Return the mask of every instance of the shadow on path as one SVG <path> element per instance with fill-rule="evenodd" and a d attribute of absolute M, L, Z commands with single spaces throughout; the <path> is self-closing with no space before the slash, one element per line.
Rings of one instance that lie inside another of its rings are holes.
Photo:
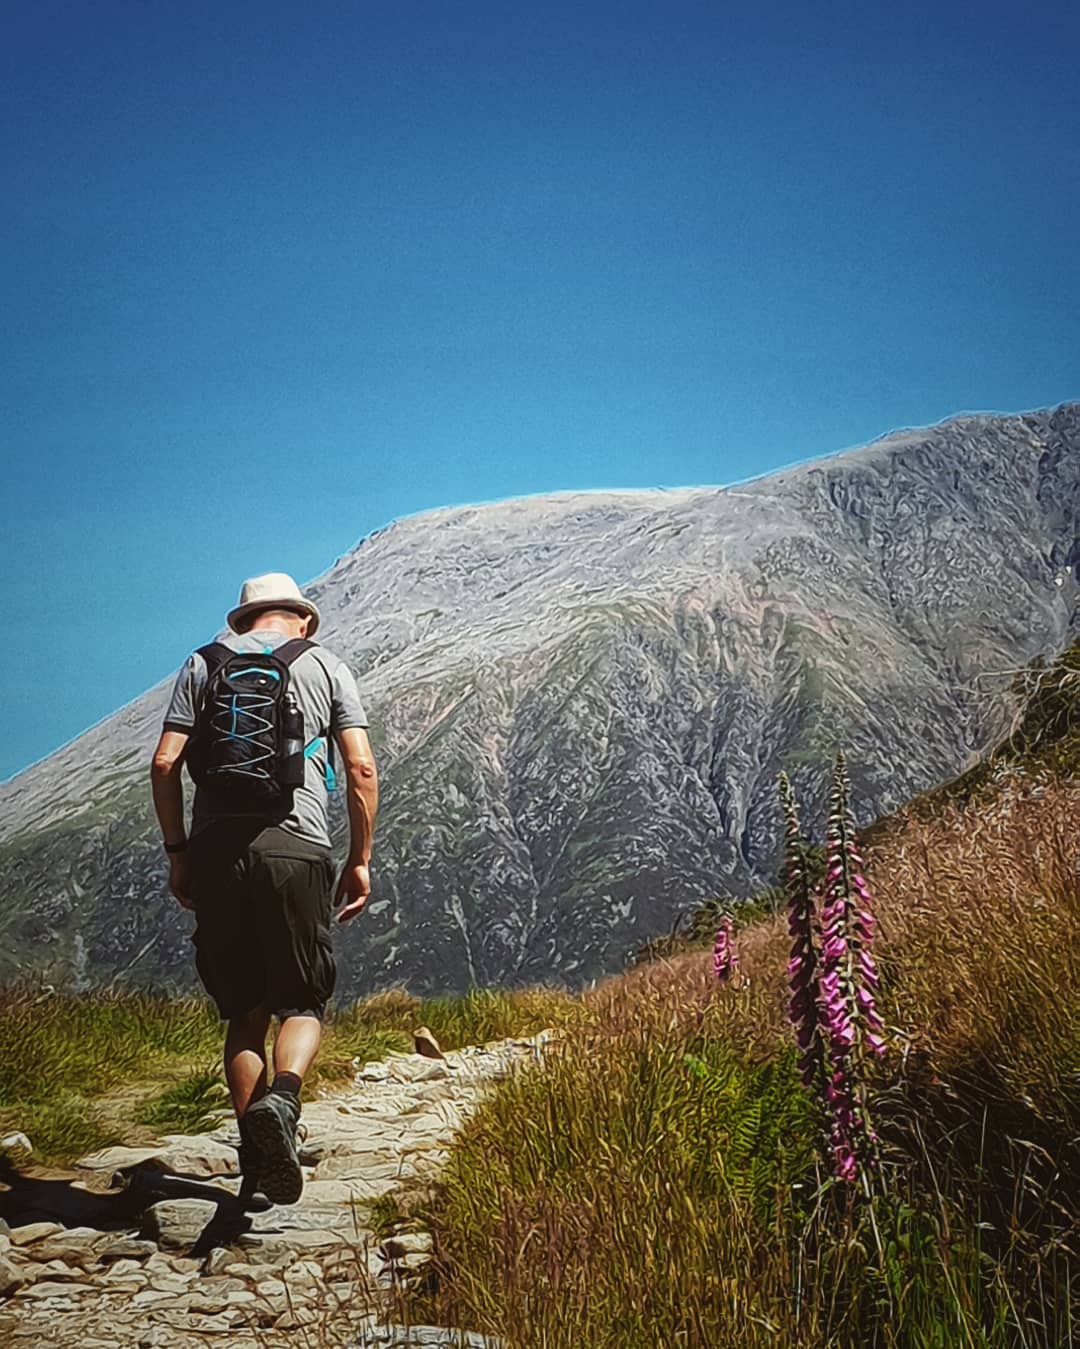
<path fill-rule="evenodd" d="M 148 1208 L 164 1199 L 193 1198 L 215 1203 L 217 1210 L 188 1253 L 193 1256 L 203 1255 L 217 1245 L 227 1244 L 251 1225 L 251 1217 L 232 1194 L 216 1185 L 189 1175 L 142 1168 L 123 1174 L 123 1185 L 103 1192 L 85 1187 L 86 1177 L 77 1173 L 41 1175 L 21 1172 L 8 1159 L 0 1159 L 0 1215 L 12 1229 L 47 1220 L 69 1227 L 93 1227 L 104 1233 L 138 1228 Z"/>

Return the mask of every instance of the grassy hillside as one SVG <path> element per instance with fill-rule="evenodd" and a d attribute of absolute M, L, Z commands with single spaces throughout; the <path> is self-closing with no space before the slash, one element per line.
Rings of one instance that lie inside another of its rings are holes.
<path fill-rule="evenodd" d="M 869 1078 L 871 1108 L 880 1139 L 880 1171 L 861 1203 L 853 1200 L 823 1166 L 819 1114 L 798 1081 L 785 975 L 790 942 L 782 915 L 756 917 L 735 936 L 742 977 L 718 984 L 709 951 L 689 949 L 641 964 L 584 995 L 585 1016 L 544 1073 L 505 1083 L 468 1127 L 428 1216 L 438 1232 L 444 1278 L 412 1313 L 508 1334 L 512 1345 L 600 1349 L 659 1345 L 1059 1346 L 1080 1334 L 1076 1310 L 1080 1108 L 1080 893 L 1080 782 L 1075 773 L 1076 647 L 1035 682 L 1014 734 L 981 773 L 892 817 L 874 830 L 866 870 L 880 923 L 878 953 L 887 1053 Z"/>
<path fill-rule="evenodd" d="M 864 831 L 865 869 L 879 926 L 877 953 L 886 1054 L 864 1070 L 879 1164 L 859 1192 L 831 1173 L 820 1101 L 803 1087 L 788 1009 L 789 938 L 782 887 L 737 910 L 737 973 L 718 982 L 710 949 L 720 906 L 705 907 L 686 933 L 576 998 L 549 987 L 424 1001 L 394 991 L 334 1013 L 319 1064 L 321 1080 L 348 1079 L 352 1061 L 408 1046 L 412 1025 L 425 1021 L 446 1047 L 561 1025 L 561 1049 L 545 1065 L 503 1081 L 464 1130 L 440 1185 L 416 1206 L 436 1237 L 437 1277 L 410 1297 L 402 1316 L 503 1334 L 510 1349 L 648 1349 L 652 1346 L 906 1346 L 1062 1346 L 1079 1337 L 1077 1245 L 1080 1228 L 1080 883 L 1080 643 L 1051 665 L 1020 676 L 1021 703 L 1012 735 L 984 765 Z M 171 1000 L 121 992 L 68 997 L 25 986 L 0 994 L 0 1128 L 27 1130 L 41 1159 L 63 1160 L 109 1140 L 136 1141 L 148 1132 L 209 1127 L 222 1104 L 219 1023 L 204 999 Z M 825 852 L 811 849 L 807 861 L 812 880 L 826 872 Z"/>

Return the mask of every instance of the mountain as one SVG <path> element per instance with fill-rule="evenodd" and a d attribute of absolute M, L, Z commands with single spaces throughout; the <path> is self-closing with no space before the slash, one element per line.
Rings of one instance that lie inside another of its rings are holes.
<path fill-rule="evenodd" d="M 370 535 L 308 588 L 325 616 L 319 638 L 353 664 L 369 711 L 381 785 L 371 900 L 365 913 L 336 934 L 340 997 L 404 982 L 418 994 L 554 979 L 574 987 L 620 967 L 628 952 L 670 927 L 678 912 L 717 892 L 748 893 L 773 877 L 779 856 L 774 776 L 786 768 L 815 828 L 823 811 L 826 759 L 839 744 L 848 750 L 860 824 L 966 769 L 1003 735 L 1014 701 L 1009 674 L 1038 655 L 1054 656 L 1080 629 L 1080 404 L 1019 416 L 964 416 L 730 487 L 556 494 L 438 510 L 400 520 Z M 31 967 L 56 980 L 194 986 L 189 916 L 167 895 L 146 773 L 171 678 L 0 788 L 0 979 Z"/>

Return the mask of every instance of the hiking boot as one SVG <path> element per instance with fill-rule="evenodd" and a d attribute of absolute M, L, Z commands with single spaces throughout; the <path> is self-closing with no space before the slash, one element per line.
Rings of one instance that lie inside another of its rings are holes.
<path fill-rule="evenodd" d="M 247 1138 L 257 1151 L 258 1159 L 259 1187 L 272 1204 L 293 1204 L 299 1199 L 303 1186 L 303 1177 L 296 1146 L 296 1134 L 300 1110 L 299 1101 L 291 1094 L 270 1092 L 263 1096 L 246 1111 L 243 1117 Z"/>
<path fill-rule="evenodd" d="M 248 1136 L 243 1116 L 239 1122 L 240 1141 L 237 1151 L 241 1182 L 236 1198 L 246 1211 L 261 1212 L 272 1207 L 272 1203 L 263 1190 L 260 1181 L 261 1160 L 259 1150 Z"/>

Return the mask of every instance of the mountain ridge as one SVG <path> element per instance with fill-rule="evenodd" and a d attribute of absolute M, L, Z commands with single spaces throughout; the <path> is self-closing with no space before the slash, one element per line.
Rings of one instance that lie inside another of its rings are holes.
<path fill-rule="evenodd" d="M 629 948 L 666 929 L 679 909 L 723 888 L 749 893 L 773 868 L 778 840 L 772 779 L 785 766 L 814 810 L 824 807 L 816 766 L 844 737 L 863 820 L 966 768 L 992 741 L 1008 710 L 1008 689 L 982 697 L 976 679 L 1059 651 L 1078 627 L 1080 404 L 1009 417 L 961 417 L 728 486 L 542 494 L 409 515 L 366 536 L 306 588 L 322 609 L 324 640 L 357 670 L 383 780 L 371 901 L 364 916 L 337 936 L 344 990 L 353 994 L 402 979 L 418 992 L 549 976 L 577 982 L 615 968 Z M 10 898 L 1 926 L 17 961 L 92 981 L 113 976 L 149 942 L 130 977 L 191 983 L 182 919 L 164 890 L 144 774 L 171 677 L 0 788 L 0 891 Z M 441 951 L 438 971 L 426 964 L 427 950 Z"/>

